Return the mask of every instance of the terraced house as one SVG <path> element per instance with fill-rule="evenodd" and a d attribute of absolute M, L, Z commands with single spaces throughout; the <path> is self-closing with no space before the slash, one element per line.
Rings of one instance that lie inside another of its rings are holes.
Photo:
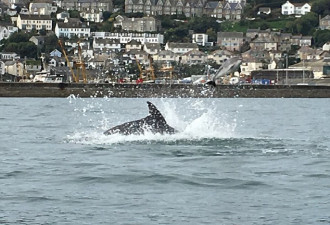
<path fill-rule="evenodd" d="M 48 15 L 31 15 L 19 14 L 17 20 L 17 27 L 22 30 L 27 30 L 29 31 L 34 30 L 41 31 L 39 30 L 44 30 L 48 31 L 52 30 L 52 21 L 50 16 Z"/>
<path fill-rule="evenodd" d="M 81 12 L 86 12 L 94 10 L 97 11 L 107 11 L 112 12 L 113 10 L 113 1 L 111 0 L 64 0 L 61 2 L 62 8 L 64 8 L 66 10 L 77 10 Z"/>
<path fill-rule="evenodd" d="M 143 13 L 146 15 L 170 15 L 183 14 L 187 17 L 190 17 L 206 15 L 213 17 L 234 20 L 240 20 L 246 1 L 244 0 L 230 0 L 218 1 L 196 0 L 125 0 L 125 13 Z"/>

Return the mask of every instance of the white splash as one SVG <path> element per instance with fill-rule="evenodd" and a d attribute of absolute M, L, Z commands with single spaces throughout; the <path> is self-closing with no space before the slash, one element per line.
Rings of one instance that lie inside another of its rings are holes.
<path fill-rule="evenodd" d="M 118 125 L 118 120 L 108 117 L 114 115 L 106 115 L 102 109 L 102 105 L 98 100 L 96 103 L 92 101 L 88 104 L 82 104 L 79 109 L 75 108 L 75 111 L 79 111 L 85 117 L 91 117 L 87 121 L 89 125 L 87 128 L 85 124 L 85 128 L 81 122 L 82 128 L 72 134 L 66 136 L 66 140 L 71 143 L 91 145 L 105 145 L 118 144 L 132 142 L 158 141 L 163 142 L 182 140 L 194 140 L 218 138 L 231 138 L 235 136 L 236 120 L 235 115 L 229 115 L 220 111 L 216 106 L 209 102 L 206 103 L 201 100 L 196 100 L 184 101 L 186 105 L 178 104 L 178 101 L 169 99 L 162 99 L 155 104 L 162 113 L 168 124 L 178 130 L 179 132 L 173 135 L 167 134 L 163 135 L 146 132 L 142 135 L 127 135 L 116 134 L 107 136 L 103 134 L 104 131 L 114 125 Z M 109 121 L 117 121 L 111 124 Z M 126 118 L 121 118 L 120 120 L 124 120 Z M 109 101 L 109 99 L 104 100 Z"/>

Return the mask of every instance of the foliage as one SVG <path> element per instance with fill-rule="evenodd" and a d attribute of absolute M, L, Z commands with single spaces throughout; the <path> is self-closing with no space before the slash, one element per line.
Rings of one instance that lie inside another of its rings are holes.
<path fill-rule="evenodd" d="M 189 29 L 197 33 L 206 33 L 210 36 L 210 41 L 215 41 L 217 33 L 220 29 L 220 24 L 216 22 L 216 18 L 206 17 L 207 16 L 199 17 L 188 18 L 178 15 L 174 15 L 170 16 L 159 16 L 157 17 L 161 22 L 163 32 L 164 30 L 165 41 L 178 42 L 191 42 L 191 37 L 189 34 Z M 181 19 L 175 19 L 179 17 Z"/>
<path fill-rule="evenodd" d="M 320 47 L 322 46 L 330 40 L 330 30 L 318 30 L 314 33 L 313 37 L 314 35 L 314 42 L 315 46 Z"/>
<path fill-rule="evenodd" d="M 29 58 L 36 58 L 37 56 L 37 48 L 35 44 L 31 42 L 21 42 L 17 43 L 13 42 L 10 42 L 9 44 L 5 46 L 4 51 L 10 52 L 14 52 L 21 56 L 25 56 Z"/>
<path fill-rule="evenodd" d="M 311 12 L 291 22 L 288 22 L 286 26 L 286 29 L 291 32 L 293 33 L 305 35 L 312 35 L 315 29 L 318 25 L 318 18 L 317 14 Z"/>
<path fill-rule="evenodd" d="M 330 1 L 328 0 L 317 0 L 312 4 L 312 8 L 311 10 L 317 14 L 322 16 L 323 17 L 327 15 L 330 15 Z"/>
<path fill-rule="evenodd" d="M 111 14 L 112 13 L 108 11 L 104 11 L 102 15 L 103 16 L 103 20 L 106 21 L 110 18 Z"/>
<path fill-rule="evenodd" d="M 8 39 L 4 40 L 2 40 L 3 45 L 0 50 L 3 51 L 10 52 L 14 52 L 21 56 L 26 56 L 32 58 L 36 58 L 37 56 L 37 48 L 34 43 L 30 42 L 29 40 L 33 34 L 34 33 L 27 33 L 19 32 L 11 35 Z"/>
<path fill-rule="evenodd" d="M 187 25 L 189 30 L 194 30 L 194 32 L 199 33 L 206 33 L 207 30 L 211 28 L 216 32 L 220 30 L 220 26 L 219 23 L 216 22 L 217 19 L 216 18 L 203 16 L 204 17 L 194 17 L 189 20 Z"/>
<path fill-rule="evenodd" d="M 42 49 L 42 52 L 47 53 L 49 53 L 55 49 L 56 49 L 60 50 L 60 46 L 58 44 L 58 39 L 56 35 L 54 34 L 52 35 L 46 36 L 44 41 L 44 45 Z"/>
<path fill-rule="evenodd" d="M 136 13 L 127 13 L 126 16 L 131 18 L 132 17 L 137 18 L 141 18 L 145 15 L 142 13 L 138 12 Z"/>
<path fill-rule="evenodd" d="M 113 32 L 114 30 L 113 23 L 108 21 L 105 21 L 100 28 L 101 31 L 108 32 Z"/>
<path fill-rule="evenodd" d="M 183 64 L 182 66 L 181 64 L 180 72 L 181 70 L 180 74 L 182 77 L 180 78 L 189 77 L 192 75 L 199 75 L 204 74 L 205 69 L 205 65 L 203 64 L 196 64 L 191 65 Z"/>
<path fill-rule="evenodd" d="M 164 36 L 165 40 L 171 42 L 190 42 L 189 33 L 187 28 L 183 27 L 178 27 L 176 28 L 171 28 L 166 31 L 165 30 Z"/>
<path fill-rule="evenodd" d="M 19 32 L 12 34 L 7 40 L 8 44 L 10 42 L 17 42 L 15 43 L 22 42 L 28 42 L 32 35 L 33 34 L 28 33 Z"/>
<path fill-rule="evenodd" d="M 70 18 L 80 18 L 80 14 L 78 10 L 69 10 L 68 13 L 69 11 Z"/>

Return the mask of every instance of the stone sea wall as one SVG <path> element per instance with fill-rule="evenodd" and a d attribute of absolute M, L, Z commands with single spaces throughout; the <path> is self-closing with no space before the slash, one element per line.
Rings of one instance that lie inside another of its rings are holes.
<path fill-rule="evenodd" d="M 78 97 L 104 97 L 127 98 L 159 98 L 163 97 L 174 98 L 231 98 L 235 97 L 246 98 L 330 98 L 330 86 L 325 86 L 315 85 L 311 86 L 307 85 L 294 85 L 289 86 L 281 85 L 240 85 L 236 86 L 230 85 L 221 85 L 214 87 L 199 85 L 175 84 L 137 84 L 89 84 L 71 83 L 69 84 L 61 83 L 0 83 L 0 97 L 67 97 L 71 95 Z"/>

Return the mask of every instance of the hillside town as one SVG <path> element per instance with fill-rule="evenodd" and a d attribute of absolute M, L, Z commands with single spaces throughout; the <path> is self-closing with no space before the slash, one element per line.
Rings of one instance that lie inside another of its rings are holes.
<path fill-rule="evenodd" d="M 278 8 L 267 7 L 267 4 L 256 8 L 256 17 L 249 17 L 246 12 L 252 4 L 245 0 L 228 0 L 218 1 L 196 0 L 126 0 L 122 6 L 111 0 L 35 0 L 31 1 L 17 0 L 6 0 L 1 2 L 0 40 L 1 45 L 0 60 L 0 81 L 5 82 L 74 82 L 97 83 L 107 82 L 122 83 L 141 83 L 145 82 L 166 83 L 204 83 L 230 58 L 239 57 L 242 61 L 238 70 L 216 80 L 217 84 L 259 84 L 263 85 L 288 84 L 317 84 L 330 85 L 330 35 L 325 37 L 326 41 L 316 43 L 315 36 L 268 27 L 249 28 L 241 32 L 233 29 L 233 25 L 226 30 L 224 24 L 234 24 L 252 23 L 256 20 L 269 17 L 274 13 L 287 20 L 303 18 L 311 13 L 312 7 L 311 3 L 293 3 L 286 1 Z M 187 30 L 187 35 L 178 32 L 174 39 L 171 32 L 175 33 L 175 28 L 167 29 L 163 18 L 171 18 L 171 23 L 184 24 L 195 18 L 209 18 L 222 29 L 217 30 L 210 28 L 203 32 L 193 26 Z M 320 31 L 330 31 L 330 15 L 318 15 L 318 25 L 314 28 Z M 19 48 L 14 45 L 27 34 L 29 39 Z M 20 52 L 14 49 L 28 49 Z M 28 55 L 34 51 L 37 56 Z M 9 42 L 13 38 L 15 43 Z"/>

